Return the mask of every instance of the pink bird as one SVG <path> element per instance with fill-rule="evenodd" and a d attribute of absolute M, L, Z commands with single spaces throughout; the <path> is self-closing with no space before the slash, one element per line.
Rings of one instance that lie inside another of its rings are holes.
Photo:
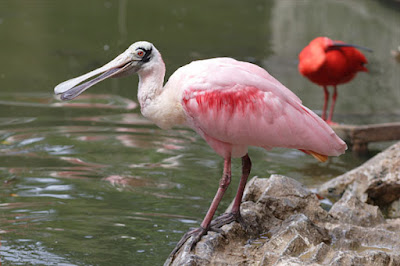
<path fill-rule="evenodd" d="M 240 213 L 240 207 L 243 193 L 251 168 L 251 162 L 248 153 L 248 146 L 257 146 L 268 150 L 275 147 L 281 147 L 297 149 L 313 156 L 320 161 L 326 161 L 328 156 L 338 156 L 346 150 L 347 146 L 322 119 L 302 104 L 300 99 L 263 69 L 253 64 L 239 61 L 229 58 L 218 58 L 195 61 L 178 69 L 163 87 L 165 66 L 159 51 L 149 42 L 141 41 L 133 44 L 124 52 L 106 65 L 79 77 L 63 82 L 55 87 L 55 92 L 63 100 L 71 100 L 93 85 L 109 77 L 118 77 L 137 72 L 139 76 L 138 98 L 142 114 L 163 129 L 168 129 L 176 125 L 186 125 L 202 136 L 215 152 L 224 158 L 224 167 L 218 190 L 200 227 L 187 232 L 170 255 L 174 255 L 187 240 L 191 237 L 191 248 L 210 230 L 217 230 L 224 225 L 236 221 L 243 223 Z M 242 157 L 242 175 L 231 212 L 212 220 L 219 204 L 231 180 L 231 161 L 233 157 Z M 97 75 L 100 75 L 91 80 L 83 82 Z"/>

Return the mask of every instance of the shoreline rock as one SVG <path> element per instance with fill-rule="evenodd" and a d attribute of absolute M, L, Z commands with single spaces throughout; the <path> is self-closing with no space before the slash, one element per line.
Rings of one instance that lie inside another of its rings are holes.
<path fill-rule="evenodd" d="M 390 187 L 394 184 L 400 184 L 400 142 L 389 148 L 359 167 L 322 185 L 319 191 L 320 195 L 340 198 L 329 211 L 323 209 L 316 195 L 294 179 L 279 175 L 273 175 L 267 179 L 253 178 L 248 183 L 244 194 L 241 212 L 247 225 L 247 229 L 235 222 L 222 227 L 223 233 L 208 232 L 190 253 L 186 243 L 173 259 L 169 257 L 164 265 L 400 265 L 400 218 L 385 219 L 380 208 L 387 212 L 388 205 L 398 204 L 400 193 L 395 194 L 397 190 Z"/>
<path fill-rule="evenodd" d="M 400 141 L 372 158 L 360 166 L 346 173 L 331 180 L 320 186 L 318 190 L 319 195 L 330 198 L 339 198 L 347 191 L 351 191 L 351 193 L 363 202 L 378 206 L 387 218 L 396 218 L 400 217 Z"/>

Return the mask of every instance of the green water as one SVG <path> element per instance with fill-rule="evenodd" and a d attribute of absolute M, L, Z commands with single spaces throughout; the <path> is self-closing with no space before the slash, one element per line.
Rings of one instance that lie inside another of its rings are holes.
<path fill-rule="evenodd" d="M 390 52 L 400 45 L 400 8 L 389 1 L 356 0 L 350 1 L 204 1 L 190 3 L 186 1 L 18 1 L 0 1 L 0 234 L 1 240 L 0 261 L 3 265 L 158 265 L 162 263 L 185 231 L 201 222 L 217 189 L 223 162 L 200 137 L 190 130 L 182 128 L 166 131 L 160 130 L 142 117 L 136 101 L 138 77 L 108 80 L 91 89 L 76 101 L 61 103 L 54 99 L 52 93 L 54 86 L 62 81 L 89 71 L 109 61 L 137 40 L 150 40 L 162 52 L 169 76 L 177 68 L 195 59 L 226 56 L 253 62 L 263 67 L 302 98 L 305 105 L 319 113 L 322 106 L 322 90 L 297 73 L 297 53 L 314 37 L 324 35 L 372 48 L 375 53 L 367 54 L 370 72 L 359 74 L 354 81 L 339 88 L 336 120 L 343 123 L 369 123 L 398 121 L 400 110 L 400 64 L 391 57 Z M 279 149 L 269 151 L 253 148 L 249 150 L 253 161 L 252 175 L 264 177 L 277 173 L 293 177 L 311 187 L 343 173 L 363 163 L 368 158 L 358 158 L 349 153 L 322 164 L 298 151 Z M 240 160 L 233 160 L 233 181 L 218 212 L 226 208 L 234 196 L 240 170 Z M 373 144 L 373 154 L 384 149 L 389 143 Z"/>

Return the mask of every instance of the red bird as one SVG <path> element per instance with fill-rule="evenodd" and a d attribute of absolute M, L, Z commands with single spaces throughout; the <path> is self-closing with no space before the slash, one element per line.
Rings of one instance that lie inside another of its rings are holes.
<path fill-rule="evenodd" d="M 370 49 L 337 41 L 332 40 L 326 37 L 317 37 L 308 44 L 299 54 L 299 63 L 298 68 L 300 73 L 316 84 L 323 86 L 325 95 L 322 117 L 328 124 L 333 124 L 332 119 L 334 109 L 337 96 L 337 85 L 348 82 L 354 78 L 357 72 L 361 71 L 366 72 L 369 70 L 364 66 L 367 62 L 365 57 L 357 48 L 371 51 Z M 334 89 L 332 99 L 332 103 L 330 109 L 329 117 L 326 119 L 326 111 L 329 99 L 329 95 L 328 86 L 333 86 Z"/>

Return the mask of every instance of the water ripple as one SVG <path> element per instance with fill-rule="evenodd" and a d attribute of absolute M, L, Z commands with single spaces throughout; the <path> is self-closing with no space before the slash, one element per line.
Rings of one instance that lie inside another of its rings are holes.
<path fill-rule="evenodd" d="M 61 102 L 51 93 L 14 93 L 10 94 L 6 93 L 2 93 L 0 96 L 0 105 L 18 106 L 31 107 L 42 107 L 46 108 L 53 107 L 84 108 L 96 108 L 117 109 L 121 109 L 130 110 L 134 109 L 138 106 L 137 103 L 131 100 L 117 95 L 107 94 L 92 94 L 88 93 L 81 96 L 72 102 Z"/>
<path fill-rule="evenodd" d="M 4 117 L 0 118 L 0 126 L 8 126 L 12 125 L 25 124 L 30 123 L 36 120 L 36 118 L 34 117 Z"/>
<path fill-rule="evenodd" d="M 30 239 L 21 239 L 11 242 L 12 241 L 2 240 L 0 248 L 1 255 L 1 259 L 3 263 L 9 263 L 13 265 L 69 265 L 71 266 L 76 264 L 71 263 L 68 259 L 50 252 L 48 248 L 46 247 L 40 242 Z"/>

